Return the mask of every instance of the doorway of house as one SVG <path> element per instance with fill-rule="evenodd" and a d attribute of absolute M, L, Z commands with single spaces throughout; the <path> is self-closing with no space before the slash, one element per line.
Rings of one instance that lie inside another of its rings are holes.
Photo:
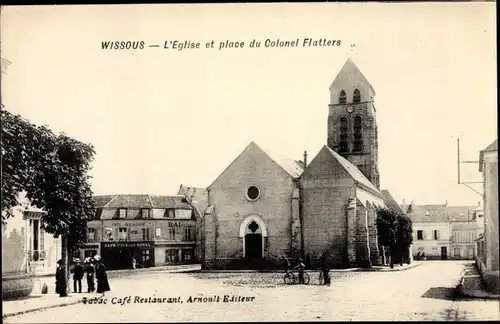
<path fill-rule="evenodd" d="M 441 260 L 447 260 L 447 247 L 441 247 Z"/>

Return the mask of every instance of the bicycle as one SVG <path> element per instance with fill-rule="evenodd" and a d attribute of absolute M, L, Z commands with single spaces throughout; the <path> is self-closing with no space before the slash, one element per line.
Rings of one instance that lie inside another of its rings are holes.
<path fill-rule="evenodd" d="M 284 279 L 285 284 L 289 285 L 294 284 L 299 281 L 298 275 L 298 271 L 296 270 L 290 270 L 285 272 Z M 304 271 L 304 284 L 309 284 L 310 280 L 310 277 L 308 273 Z"/>

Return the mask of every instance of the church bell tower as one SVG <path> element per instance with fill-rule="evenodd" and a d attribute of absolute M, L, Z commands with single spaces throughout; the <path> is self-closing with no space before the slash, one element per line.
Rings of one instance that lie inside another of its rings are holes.
<path fill-rule="evenodd" d="M 348 59 L 330 87 L 330 96 L 327 145 L 357 167 L 372 183 L 376 188 L 380 189 L 378 165 L 378 141 L 376 115 L 376 110 L 374 104 L 375 90 L 351 59 Z"/>

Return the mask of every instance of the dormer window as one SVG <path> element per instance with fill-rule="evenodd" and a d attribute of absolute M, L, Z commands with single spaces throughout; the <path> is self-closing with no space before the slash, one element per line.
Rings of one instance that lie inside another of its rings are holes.
<path fill-rule="evenodd" d="M 127 215 L 127 209 L 125 208 L 120 208 L 119 211 L 119 218 L 121 219 L 125 219 Z"/>
<path fill-rule="evenodd" d="M 144 208 L 142 209 L 141 210 L 141 218 L 149 218 L 150 216 L 150 212 L 149 214 L 150 210 L 148 208 Z"/>
<path fill-rule="evenodd" d="M 356 103 L 362 102 L 361 101 L 361 95 L 359 90 L 357 89 L 355 89 L 353 93 L 353 102 Z"/>
<path fill-rule="evenodd" d="M 339 94 L 339 104 L 346 104 L 347 102 L 347 96 L 345 91 L 343 90 L 341 90 Z"/>

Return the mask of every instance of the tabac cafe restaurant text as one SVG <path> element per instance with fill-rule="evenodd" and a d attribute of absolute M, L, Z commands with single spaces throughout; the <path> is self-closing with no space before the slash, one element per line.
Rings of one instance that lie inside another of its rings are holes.
<path fill-rule="evenodd" d="M 131 269 L 134 260 L 137 268 L 160 266 L 172 264 L 193 263 L 197 262 L 197 255 L 195 255 L 197 218 L 191 205 L 181 196 L 120 195 L 104 198 L 98 196 L 94 198 L 97 209 L 96 218 L 87 224 L 87 242 L 75 256 L 80 258 L 90 257 L 96 254 L 100 255 L 107 269 Z"/>

